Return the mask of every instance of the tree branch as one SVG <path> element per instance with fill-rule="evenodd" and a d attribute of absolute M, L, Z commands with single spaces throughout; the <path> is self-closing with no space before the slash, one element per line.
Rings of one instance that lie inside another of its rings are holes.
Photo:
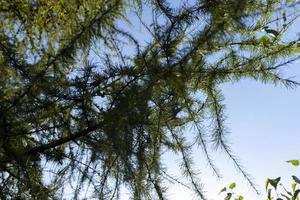
<path fill-rule="evenodd" d="M 61 138 L 57 140 L 55 140 L 45 144 L 31 148 L 27 153 L 28 154 L 33 154 L 42 153 L 48 150 L 49 149 L 54 148 L 60 145 L 67 143 L 71 141 L 74 141 L 80 138 L 81 137 L 85 136 L 92 132 L 96 130 L 101 126 L 99 125 L 91 127 L 90 127 L 84 130 L 78 131 L 77 133 Z"/>

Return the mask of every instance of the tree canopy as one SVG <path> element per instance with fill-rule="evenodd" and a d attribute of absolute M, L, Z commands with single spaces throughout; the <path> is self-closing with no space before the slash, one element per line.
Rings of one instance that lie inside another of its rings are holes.
<path fill-rule="evenodd" d="M 191 156 L 194 146 L 200 150 L 217 177 L 219 172 L 212 159 L 210 149 L 221 149 L 230 158 L 249 183 L 255 187 L 249 176 L 240 166 L 226 141 L 226 132 L 223 97 L 220 85 L 226 82 L 234 82 L 246 78 L 293 87 L 299 83 L 283 77 L 280 73 L 282 68 L 298 59 L 300 48 L 297 37 L 285 36 L 298 16 L 296 1 L 264 0 L 189 0 L 179 1 L 155 0 L 21 0 L 12 1 L 2 0 L 0 7 L 0 199 L 61 199 L 65 188 L 73 191 L 74 199 L 78 199 L 85 190 L 89 190 L 90 199 L 118 199 L 121 185 L 130 190 L 132 199 L 166 199 L 166 183 L 169 177 L 161 157 L 166 152 L 174 152 L 181 157 L 180 167 L 185 178 L 186 186 L 193 190 L 199 199 L 206 199 Z M 186 127 L 194 126 L 193 139 L 187 136 Z"/>

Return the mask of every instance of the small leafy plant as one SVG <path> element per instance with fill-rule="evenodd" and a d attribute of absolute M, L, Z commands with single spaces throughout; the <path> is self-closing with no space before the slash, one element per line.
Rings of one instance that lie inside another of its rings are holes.
<path fill-rule="evenodd" d="M 289 188 L 286 188 L 281 182 L 281 177 L 279 177 L 272 179 L 268 178 L 265 183 L 265 188 L 267 193 L 267 197 L 266 200 L 300 200 L 299 198 L 300 190 L 299 186 L 300 184 L 300 177 L 298 177 L 294 175 L 291 176 L 291 177 L 293 181 L 292 182 Z M 233 182 L 227 187 L 222 188 L 220 192 L 221 193 L 226 193 L 226 195 L 223 200 L 242 200 L 245 198 L 241 195 L 237 195 L 234 191 L 235 186 L 236 188 L 236 183 Z M 300 165 L 300 161 L 298 160 L 289 160 L 285 162 L 297 167 Z"/>
<path fill-rule="evenodd" d="M 237 200 L 244 200 L 244 197 L 240 195 L 235 194 L 234 189 L 236 187 L 236 183 L 234 182 L 233 182 L 227 187 L 225 187 L 220 190 L 220 193 L 224 193 L 227 192 L 226 196 L 225 196 L 224 200 L 228 200 L 232 199 Z"/>

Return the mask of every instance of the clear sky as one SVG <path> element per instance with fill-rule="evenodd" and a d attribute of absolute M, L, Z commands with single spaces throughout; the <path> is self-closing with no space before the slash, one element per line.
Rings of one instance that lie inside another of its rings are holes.
<path fill-rule="evenodd" d="M 300 176 L 300 168 L 294 167 L 284 161 L 291 159 L 300 159 L 300 88 L 292 89 L 287 89 L 282 86 L 276 86 L 269 84 L 264 84 L 249 80 L 245 80 L 232 84 L 223 84 L 223 91 L 225 96 L 226 112 L 228 117 L 227 122 L 230 132 L 228 140 L 230 141 L 233 152 L 238 156 L 240 161 L 248 172 L 250 173 L 262 194 L 264 194 L 264 183 L 267 178 L 275 178 L 281 175 L 283 183 L 289 188 L 291 181 L 291 175 L 296 175 Z M 257 196 L 242 176 L 235 168 L 230 160 L 223 153 L 216 153 L 214 158 L 224 178 L 218 180 L 207 166 L 202 160 L 197 157 L 197 152 L 194 157 L 196 161 L 195 165 L 200 169 L 202 180 L 207 196 L 211 199 L 215 200 L 222 199 L 223 195 L 217 195 L 221 188 L 228 185 L 232 182 L 237 182 L 236 192 L 243 195 L 248 200 L 264 199 L 263 196 Z M 189 199 L 194 199 L 190 192 L 179 186 L 174 187 L 170 185 L 170 199 L 174 200 Z M 287 68 L 285 75 L 289 77 L 292 75 L 296 76 L 294 80 L 300 80 L 300 63 L 295 63 Z"/>

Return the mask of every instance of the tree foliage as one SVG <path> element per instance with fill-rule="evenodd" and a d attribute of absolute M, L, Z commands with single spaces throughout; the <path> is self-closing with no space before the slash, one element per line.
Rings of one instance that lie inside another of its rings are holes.
<path fill-rule="evenodd" d="M 0 199 L 56 199 L 64 195 L 64 188 L 73 190 L 75 200 L 86 190 L 92 191 L 95 199 L 118 199 L 121 185 L 131 190 L 133 199 L 166 198 L 166 180 L 170 178 L 160 157 L 167 151 L 180 154 L 182 172 L 188 182 L 186 186 L 193 190 L 200 199 L 206 199 L 192 161 L 191 154 L 194 145 L 200 149 L 214 172 L 220 175 L 210 155 L 210 146 L 224 151 L 253 187 L 253 182 L 237 161 L 226 141 L 226 132 L 223 98 L 220 84 L 227 82 L 233 82 L 246 78 L 293 87 L 298 83 L 280 76 L 280 70 L 297 59 L 299 50 L 298 39 L 284 36 L 297 18 L 297 2 L 272 0 L 212 0 L 176 1 L 172 3 L 166 0 L 38 0 L 0 1 L 0 181 Z M 194 137 L 191 141 L 184 130 L 191 126 L 195 126 Z M 140 26 L 141 34 L 134 30 Z"/>

